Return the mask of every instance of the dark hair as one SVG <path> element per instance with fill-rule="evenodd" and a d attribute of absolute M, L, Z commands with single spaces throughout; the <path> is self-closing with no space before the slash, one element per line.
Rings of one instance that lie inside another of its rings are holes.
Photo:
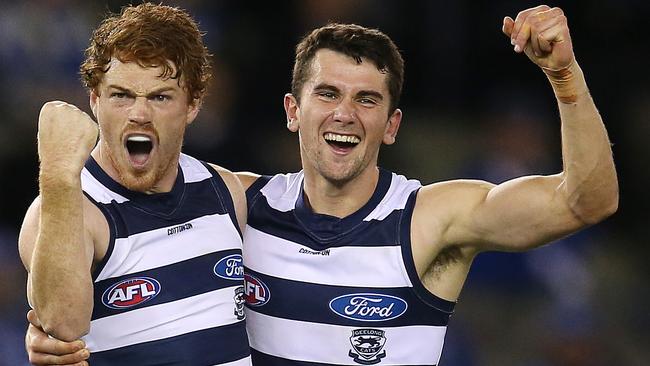
<path fill-rule="evenodd" d="M 189 103 L 195 98 L 201 99 L 205 94 L 211 75 L 210 55 L 202 40 L 202 35 L 197 24 L 187 12 L 178 8 L 148 3 L 144 3 L 136 6 L 125 6 L 120 13 L 107 16 L 93 33 L 89 46 L 85 52 L 86 60 L 80 65 L 80 72 L 84 85 L 89 89 L 95 91 L 107 71 L 112 57 L 116 57 L 123 62 L 135 62 L 144 67 L 163 67 L 161 77 L 181 80 L 182 75 L 189 95 Z M 176 66 L 175 74 L 171 62 Z"/>
<path fill-rule="evenodd" d="M 404 61 L 398 49 L 392 40 L 384 33 L 376 29 L 372 29 L 354 24 L 345 24 L 331 23 L 314 30 L 305 36 L 296 47 L 296 51 L 291 88 L 294 96 L 299 100 L 302 89 L 311 72 L 311 64 L 316 53 L 320 49 L 329 49 L 342 53 L 355 59 L 357 63 L 361 63 L 363 57 L 373 62 L 379 71 L 388 74 L 387 84 L 390 95 L 390 108 L 391 114 L 398 105 L 402 89 L 404 74 Z"/>

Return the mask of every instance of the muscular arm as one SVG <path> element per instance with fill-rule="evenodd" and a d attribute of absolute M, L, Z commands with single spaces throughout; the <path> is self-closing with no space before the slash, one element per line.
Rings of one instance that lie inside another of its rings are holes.
<path fill-rule="evenodd" d="M 40 197 L 29 209 L 24 221 L 19 241 L 21 257 L 29 273 L 28 296 L 46 332 L 62 340 L 73 341 L 88 332 L 92 310 L 93 291 L 91 273 L 94 250 L 93 240 L 87 229 L 84 214 L 84 197 L 81 189 L 80 172 L 95 142 L 97 130 L 91 118 L 75 107 L 61 102 L 51 102 L 43 106 L 39 119 L 38 149 L 41 162 L 39 174 Z"/>
<path fill-rule="evenodd" d="M 558 101 L 561 123 L 563 172 L 550 176 L 531 176 L 515 179 L 496 186 L 485 182 L 467 181 L 455 182 L 424 188 L 420 195 L 425 203 L 423 211 L 436 211 L 428 207 L 427 201 L 445 202 L 449 209 L 441 224 L 442 241 L 448 245 L 458 244 L 474 247 L 477 251 L 490 249 L 507 250 L 525 250 L 558 238 L 600 221 L 616 211 L 618 203 L 618 187 L 610 143 L 603 122 L 589 93 L 583 74 L 574 57 L 566 20 L 560 9 L 543 6 L 521 12 L 515 21 L 510 18 L 504 20 L 504 33 L 512 37 L 516 52 L 523 52 L 547 74 Z"/>

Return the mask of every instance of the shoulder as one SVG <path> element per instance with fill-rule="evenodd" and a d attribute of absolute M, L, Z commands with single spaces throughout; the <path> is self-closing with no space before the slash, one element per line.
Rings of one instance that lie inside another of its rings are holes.
<path fill-rule="evenodd" d="M 472 217 L 471 213 L 487 199 L 490 191 L 495 185 L 486 181 L 462 179 L 434 183 L 422 187 L 418 193 L 413 215 L 413 221 L 414 229 L 422 228 L 425 232 L 432 228 L 437 228 L 436 232 L 442 236 L 434 239 L 444 241 L 444 236 L 452 225 Z"/>
<path fill-rule="evenodd" d="M 215 164 L 209 163 L 209 164 L 220 176 L 226 185 L 231 195 L 234 204 L 237 218 L 242 229 L 242 231 L 246 223 L 247 209 L 245 189 L 237 175 L 225 168 Z"/>
<path fill-rule="evenodd" d="M 245 190 L 246 190 L 256 181 L 262 176 L 260 175 L 255 173 L 249 172 L 234 172 L 235 176 L 238 178 L 242 185 L 244 189 Z"/>

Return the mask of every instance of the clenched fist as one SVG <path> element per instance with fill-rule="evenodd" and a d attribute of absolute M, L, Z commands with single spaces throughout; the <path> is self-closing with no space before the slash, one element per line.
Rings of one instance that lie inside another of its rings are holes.
<path fill-rule="evenodd" d="M 45 171 L 58 176 L 78 176 L 97 141 L 98 131 L 97 125 L 90 116 L 73 105 L 59 101 L 52 101 L 44 104 L 40 112 L 38 130 L 38 151 L 41 168 L 41 175 Z"/>
<path fill-rule="evenodd" d="M 560 8 L 542 5 L 519 12 L 514 20 L 510 17 L 504 17 L 502 31 L 509 37 L 516 53 L 523 52 L 536 64 L 546 70 L 554 71 L 564 69 L 570 66 L 574 59 L 573 48 L 566 17 Z"/>

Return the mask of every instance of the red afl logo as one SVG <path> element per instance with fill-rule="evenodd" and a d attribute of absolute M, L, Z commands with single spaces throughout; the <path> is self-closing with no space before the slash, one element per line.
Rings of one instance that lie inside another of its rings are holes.
<path fill-rule="evenodd" d="M 244 282 L 245 296 L 246 304 L 250 306 L 261 306 L 265 304 L 269 301 L 270 297 L 270 292 L 268 286 L 261 281 L 257 278 L 253 276 L 248 274 L 244 274 Z"/>
<path fill-rule="evenodd" d="M 136 277 L 121 281 L 108 288 L 102 295 L 102 303 L 106 306 L 113 309 L 120 309 L 129 308 L 141 304 L 154 298 L 160 293 L 161 287 L 158 281 L 149 277 Z"/>

